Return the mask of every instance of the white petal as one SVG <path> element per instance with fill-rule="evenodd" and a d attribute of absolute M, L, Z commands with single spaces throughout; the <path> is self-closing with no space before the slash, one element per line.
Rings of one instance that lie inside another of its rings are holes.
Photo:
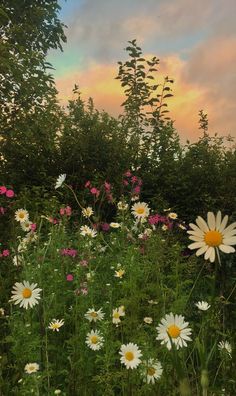
<path fill-rule="evenodd" d="M 220 246 L 219 244 L 219 248 L 222 252 L 227 253 L 231 253 L 235 252 L 235 250 L 232 246 L 228 246 L 224 245 L 221 244 Z"/>
<path fill-rule="evenodd" d="M 218 230 L 221 224 L 221 218 L 222 220 L 221 211 L 218 211 L 217 215 L 216 216 L 216 226 L 215 224 L 216 230 Z"/>
<path fill-rule="evenodd" d="M 188 234 L 196 236 L 203 236 L 204 234 L 204 232 L 199 229 L 198 231 L 193 231 L 191 230 L 187 231 Z"/>
<path fill-rule="evenodd" d="M 202 247 L 206 245 L 204 241 L 200 241 L 202 242 L 195 242 L 189 245 L 188 248 L 192 250 L 193 249 L 197 249 Z"/>
<path fill-rule="evenodd" d="M 219 228 L 219 231 L 222 232 L 225 228 L 228 221 L 228 217 L 229 216 L 225 215 Z"/>
<path fill-rule="evenodd" d="M 199 256 L 205 253 L 208 248 L 208 245 L 206 245 L 204 246 L 198 250 L 197 249 L 196 256 Z"/>
<path fill-rule="evenodd" d="M 210 230 L 214 230 L 215 228 L 216 223 L 215 220 L 215 214 L 214 216 L 213 212 L 209 212 L 207 213 L 207 217 L 209 228 Z"/>
<path fill-rule="evenodd" d="M 223 234 L 228 233 L 228 232 L 233 230 L 236 226 L 236 222 L 232 222 L 234 223 L 231 223 L 228 227 L 223 230 Z"/>
<path fill-rule="evenodd" d="M 190 223 L 189 226 L 195 231 L 200 231 L 202 230 L 193 223 Z"/>
<path fill-rule="evenodd" d="M 207 224 L 204 219 L 200 216 L 198 216 L 198 219 L 197 217 L 196 222 L 200 229 L 205 232 L 209 231 L 208 225 Z"/>
<path fill-rule="evenodd" d="M 207 260 L 208 260 L 211 254 L 214 249 L 213 247 L 209 247 L 205 254 L 204 259 Z"/>
<path fill-rule="evenodd" d="M 189 239 L 194 241 L 199 242 L 204 240 L 203 237 L 193 236 L 189 236 Z"/>
<path fill-rule="evenodd" d="M 232 237 L 230 238 L 223 238 L 223 244 L 228 245 L 232 245 L 236 244 L 236 237 Z"/>
<path fill-rule="evenodd" d="M 209 260 L 210 258 L 210 262 L 214 262 L 215 260 L 215 250 L 213 247 L 213 250 L 210 255 Z"/>

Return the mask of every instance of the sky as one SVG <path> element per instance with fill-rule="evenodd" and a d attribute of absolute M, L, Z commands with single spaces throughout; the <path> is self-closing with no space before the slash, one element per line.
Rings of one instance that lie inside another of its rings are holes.
<path fill-rule="evenodd" d="M 59 17 L 68 27 L 64 30 L 68 40 L 63 46 L 63 52 L 52 50 L 47 57 L 55 69 L 53 72 L 59 94 L 59 101 L 64 106 L 73 97 L 72 90 L 75 84 L 79 86 L 83 99 L 93 98 L 97 109 L 106 111 L 114 117 L 122 113 L 121 103 L 125 100 L 119 80 L 114 80 L 118 73 L 117 61 L 125 61 L 129 57 L 124 49 L 128 44 L 128 40 L 136 39 L 143 52 L 144 57 L 157 56 L 160 60 L 157 76 L 157 82 L 161 83 L 166 75 L 174 79 L 172 87 L 173 96 L 168 103 L 169 114 L 182 140 L 196 141 L 200 134 L 198 122 L 199 118 L 198 114 L 201 109 L 208 114 L 210 134 L 229 135 L 236 137 L 236 0 L 66 0 L 58 0 L 61 7 Z"/>

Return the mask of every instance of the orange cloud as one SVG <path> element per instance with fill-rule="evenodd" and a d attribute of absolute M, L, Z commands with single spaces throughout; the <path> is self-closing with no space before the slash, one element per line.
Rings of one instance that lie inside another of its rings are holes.
<path fill-rule="evenodd" d="M 195 142 L 200 134 L 198 127 L 198 113 L 202 108 L 209 116 L 211 130 L 216 131 L 222 131 L 226 133 L 233 132 L 232 128 L 235 121 L 235 113 L 230 114 L 232 105 L 229 99 L 223 93 L 217 92 L 217 97 L 212 96 L 211 85 L 207 84 L 207 76 L 206 70 L 209 64 L 216 62 L 217 71 L 215 78 L 211 77 L 213 72 L 210 67 L 211 76 L 209 76 L 208 81 L 212 78 L 213 83 L 217 79 L 218 73 L 223 73 L 225 68 L 227 69 L 228 65 L 232 60 L 232 56 L 226 54 L 226 61 L 225 66 L 220 60 L 217 66 L 217 60 L 220 51 L 230 51 L 230 45 L 225 48 L 223 44 L 219 47 L 219 51 L 213 50 L 208 52 L 208 57 L 202 63 L 202 67 L 205 71 L 204 76 L 204 81 L 200 81 L 201 72 L 198 79 L 194 64 L 194 55 L 190 61 L 181 59 L 178 54 L 169 55 L 162 58 L 157 76 L 158 83 L 162 83 L 163 79 L 166 75 L 174 79 L 174 83 L 172 87 L 174 96 L 168 102 L 169 116 L 174 120 L 174 124 L 181 138 L 184 142 L 188 139 Z M 125 99 L 119 80 L 115 80 L 118 70 L 117 66 L 92 62 L 87 70 L 77 71 L 69 75 L 56 80 L 57 87 L 59 91 L 59 98 L 62 104 L 66 104 L 67 100 L 72 97 L 72 89 L 75 83 L 79 85 L 82 96 L 85 100 L 89 97 L 93 97 L 97 109 L 106 111 L 111 115 L 116 116 L 122 113 L 122 109 L 121 104 Z M 227 117 L 222 118 L 222 112 L 226 113 Z M 151 54 L 144 54 L 145 57 L 154 56 Z"/>

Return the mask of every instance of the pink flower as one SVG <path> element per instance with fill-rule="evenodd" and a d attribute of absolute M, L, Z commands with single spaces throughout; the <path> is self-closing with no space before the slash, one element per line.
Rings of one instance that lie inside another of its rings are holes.
<path fill-rule="evenodd" d="M 0 207 L 0 214 L 4 215 L 3 214 L 5 213 L 6 209 L 4 207 Z"/>
<path fill-rule="evenodd" d="M 100 193 L 100 192 L 97 188 L 93 187 L 90 189 L 90 191 L 94 196 L 95 194 L 97 198 L 98 197 Z"/>
<path fill-rule="evenodd" d="M 160 220 L 160 216 L 157 214 L 150 216 L 148 219 L 149 224 L 153 225 L 158 224 L 158 223 Z"/>
<path fill-rule="evenodd" d="M 123 185 L 127 186 L 129 184 L 127 180 L 123 180 Z"/>
<path fill-rule="evenodd" d="M 73 281 L 74 278 L 72 274 L 68 274 L 66 277 L 67 281 Z"/>
<path fill-rule="evenodd" d="M 65 212 L 67 216 L 70 216 L 72 212 L 72 210 L 70 206 L 68 206 L 65 208 Z"/>
<path fill-rule="evenodd" d="M 0 186 L 0 194 L 2 195 L 6 193 L 7 189 L 5 186 Z"/>
<path fill-rule="evenodd" d="M 106 192 L 110 192 L 111 186 L 111 184 L 105 181 L 104 185 Z"/>
<path fill-rule="evenodd" d="M 60 208 L 60 212 L 59 210 L 61 216 L 63 216 L 65 213 L 65 209 L 64 208 Z"/>
<path fill-rule="evenodd" d="M 35 231 L 37 227 L 36 223 L 32 223 L 30 226 L 31 231 L 35 232 L 33 231 Z"/>
<path fill-rule="evenodd" d="M 10 255 L 10 253 L 8 249 L 4 249 L 2 253 L 2 256 L 6 257 Z"/>
<path fill-rule="evenodd" d="M 109 231 L 110 227 L 111 226 L 107 223 L 102 223 L 101 225 L 102 231 L 106 231 L 105 232 Z"/>
<path fill-rule="evenodd" d="M 132 175 L 132 174 L 129 170 L 125 172 L 124 175 L 124 176 L 129 177 L 133 176 Z"/>
<path fill-rule="evenodd" d="M 132 182 L 133 183 L 138 182 L 138 177 L 136 176 L 132 176 L 131 180 Z"/>
<path fill-rule="evenodd" d="M 92 182 L 88 181 L 85 183 L 85 188 L 86 188 L 90 187 L 91 183 Z"/>
<path fill-rule="evenodd" d="M 88 265 L 88 261 L 84 259 L 80 261 L 80 265 L 84 267 L 87 267 Z"/>
<path fill-rule="evenodd" d="M 133 192 L 135 195 L 139 195 L 141 190 L 140 186 L 136 186 L 133 190 Z"/>
<path fill-rule="evenodd" d="M 15 197 L 13 196 L 15 195 L 13 190 L 11 189 L 10 189 L 6 191 L 6 196 L 9 198 Z"/>

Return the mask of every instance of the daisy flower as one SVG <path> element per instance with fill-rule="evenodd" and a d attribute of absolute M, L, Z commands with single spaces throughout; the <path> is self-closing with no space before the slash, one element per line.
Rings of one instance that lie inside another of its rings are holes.
<path fill-rule="evenodd" d="M 149 216 L 150 210 L 147 204 L 143 202 L 138 202 L 133 205 L 131 209 L 132 213 L 138 220 L 145 219 Z"/>
<path fill-rule="evenodd" d="M 94 212 L 92 208 L 93 207 L 88 206 L 90 207 L 84 208 L 82 209 L 82 213 L 84 217 L 88 218 L 91 217 L 91 216 Z"/>
<path fill-rule="evenodd" d="M 168 215 L 169 218 L 173 220 L 177 219 L 178 215 L 174 212 L 170 212 Z"/>
<path fill-rule="evenodd" d="M 87 333 L 86 341 L 85 341 L 89 348 L 93 350 L 97 350 L 101 349 L 103 345 L 104 339 L 101 335 L 99 331 L 95 330 L 94 332 L 93 330 L 89 333 Z"/>
<path fill-rule="evenodd" d="M 137 345 L 132 343 L 128 343 L 127 345 L 122 345 L 120 350 L 119 353 L 121 356 L 120 361 L 121 359 L 121 363 L 125 365 L 127 369 L 130 369 L 137 368 L 137 367 L 141 362 L 140 358 L 142 355 L 142 354 Z"/>
<path fill-rule="evenodd" d="M 184 317 L 181 315 L 175 315 L 172 313 L 166 315 L 161 321 L 160 325 L 156 328 L 158 332 L 157 340 L 161 340 L 161 345 L 165 344 L 170 351 L 173 343 L 178 350 L 180 346 L 183 347 L 187 346 L 186 341 L 191 341 L 190 334 L 191 336 L 191 329 L 187 327 L 189 323 L 184 321 Z"/>
<path fill-rule="evenodd" d="M 31 231 L 31 227 L 32 223 L 31 221 L 23 221 L 25 222 L 21 222 L 20 224 L 23 231 L 27 232 Z"/>
<path fill-rule="evenodd" d="M 27 210 L 23 209 L 18 209 L 15 213 L 15 220 L 21 223 L 23 223 L 29 220 L 29 214 Z"/>
<path fill-rule="evenodd" d="M 147 324 L 151 324 L 153 321 L 152 317 L 144 317 L 143 321 Z"/>
<path fill-rule="evenodd" d="M 35 372 L 39 371 L 39 365 L 36 363 L 29 363 L 25 365 L 24 369 L 27 374 L 37 373 Z"/>
<path fill-rule="evenodd" d="M 115 271 L 115 275 L 114 276 L 118 278 L 122 278 L 125 273 L 125 270 L 121 268 Z"/>
<path fill-rule="evenodd" d="M 61 328 L 64 324 L 64 320 L 53 319 L 50 323 L 48 327 L 50 329 L 54 331 L 55 331 L 59 332 L 60 326 Z"/>
<path fill-rule="evenodd" d="M 128 208 L 128 204 L 124 202 L 120 201 L 119 201 L 117 205 L 118 210 L 123 211 L 127 210 Z"/>
<path fill-rule="evenodd" d="M 218 344 L 218 349 L 222 352 L 226 352 L 231 358 L 232 356 L 232 348 L 231 344 L 227 341 L 220 341 Z"/>
<path fill-rule="evenodd" d="M 207 212 L 207 223 L 203 218 L 199 216 L 197 217 L 196 222 L 197 225 L 191 223 L 190 226 L 193 230 L 186 231 L 190 234 L 189 239 L 195 242 L 189 245 L 189 249 L 197 249 L 196 255 L 199 256 L 204 254 L 204 259 L 213 262 L 215 261 L 215 251 L 219 249 L 221 251 L 225 253 L 231 253 L 236 251 L 231 245 L 236 245 L 236 222 L 226 227 L 228 220 L 227 214 L 223 219 L 220 210 L 215 217 L 214 212 Z"/>
<path fill-rule="evenodd" d="M 112 322 L 114 325 L 115 323 L 117 327 L 118 325 L 121 321 L 120 317 L 123 316 L 125 316 L 125 313 L 124 306 L 121 306 L 121 307 L 113 309 L 112 316 Z"/>
<path fill-rule="evenodd" d="M 111 222 L 110 225 L 111 228 L 119 228 L 121 225 L 120 224 L 115 222 Z"/>
<path fill-rule="evenodd" d="M 84 316 L 85 316 L 85 318 L 91 322 L 94 321 L 94 322 L 103 320 L 104 316 L 104 312 L 103 314 L 102 309 L 101 307 L 97 312 L 94 308 L 92 308 L 88 310 Z"/>
<path fill-rule="evenodd" d="M 93 238 L 96 237 L 97 233 L 96 231 L 86 225 L 85 226 L 81 226 L 80 229 L 81 230 L 80 234 L 84 236 L 88 236 Z"/>
<path fill-rule="evenodd" d="M 62 185 L 64 182 L 66 178 L 66 174 L 62 174 L 58 176 L 55 186 L 55 189 L 57 189 L 62 186 Z"/>
<path fill-rule="evenodd" d="M 154 384 L 155 382 L 155 380 L 157 380 L 161 377 L 163 370 L 161 363 L 157 360 L 151 359 L 149 359 L 146 363 L 145 367 L 143 371 L 143 378 L 148 384 L 150 383 Z"/>
<path fill-rule="evenodd" d="M 40 299 L 40 292 L 43 290 L 39 288 L 36 288 L 37 284 L 31 284 L 27 281 L 23 281 L 23 283 L 16 282 L 14 286 L 13 287 L 12 296 L 10 300 L 10 302 L 14 302 L 15 305 L 20 303 L 20 307 L 22 307 L 28 309 L 28 306 L 32 307 L 37 304 L 38 304 L 38 300 Z"/>
<path fill-rule="evenodd" d="M 208 304 L 208 303 L 204 301 L 200 301 L 196 303 L 195 304 L 199 310 L 205 311 L 209 309 L 209 308 L 212 306 Z"/>

